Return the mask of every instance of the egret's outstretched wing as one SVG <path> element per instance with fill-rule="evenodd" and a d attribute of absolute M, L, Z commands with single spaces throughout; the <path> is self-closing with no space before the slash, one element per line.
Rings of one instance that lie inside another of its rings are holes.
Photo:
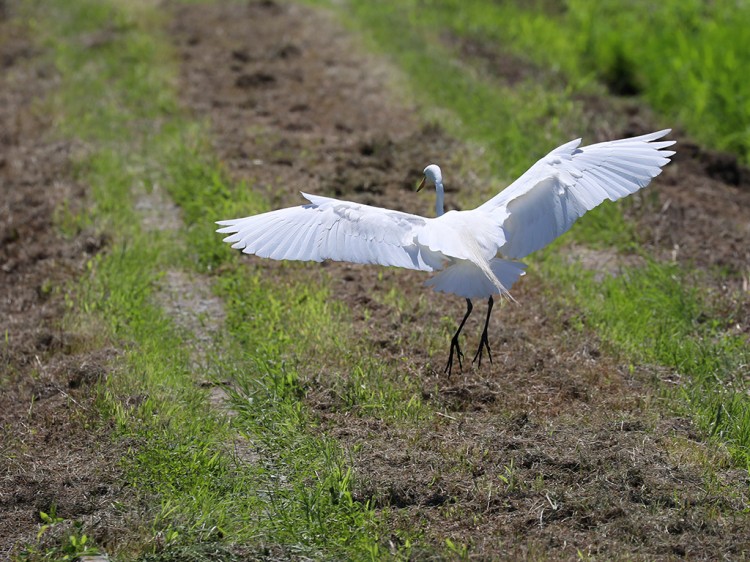
<path fill-rule="evenodd" d="M 614 201 L 635 192 L 649 184 L 675 152 L 663 149 L 674 144 L 674 140 L 655 142 L 671 131 L 667 129 L 658 132 L 627 139 L 599 143 L 579 148 L 580 138 L 559 147 L 540 160 L 512 184 L 477 209 L 498 216 L 498 220 L 504 220 L 498 211 L 507 209 L 509 216 L 503 221 L 506 243 L 499 251 L 506 257 L 518 259 L 540 249 L 568 230 L 578 218 L 607 199 Z"/>
<path fill-rule="evenodd" d="M 428 271 L 433 271 L 433 267 L 425 263 L 416 240 L 416 232 L 423 227 L 428 219 L 419 216 L 371 206 L 302 193 L 311 204 L 278 210 L 240 219 L 218 221 L 220 233 L 232 233 L 223 240 L 246 253 L 279 260 L 289 260 L 322 261 L 327 259 L 369 264 L 376 264 Z"/>

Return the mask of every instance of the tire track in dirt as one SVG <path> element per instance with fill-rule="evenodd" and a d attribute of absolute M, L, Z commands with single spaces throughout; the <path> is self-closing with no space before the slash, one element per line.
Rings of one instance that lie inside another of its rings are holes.
<path fill-rule="evenodd" d="M 171 319 L 178 330 L 185 334 L 184 345 L 189 352 L 191 373 L 194 385 L 207 389 L 207 400 L 219 415 L 234 416 L 227 390 L 234 382 L 230 380 L 221 380 L 217 378 L 212 357 L 222 355 L 222 339 L 220 334 L 226 317 L 223 301 L 212 293 L 211 280 L 207 277 L 177 269 L 170 269 L 165 272 L 155 294 L 155 301 Z M 244 464 L 258 462 L 260 457 L 249 438 L 236 432 L 230 444 L 233 458 Z"/>
<path fill-rule="evenodd" d="M 207 389 L 209 403 L 219 415 L 233 416 L 234 412 L 231 407 L 227 391 L 234 381 L 217 379 L 212 357 L 222 355 L 222 339 L 221 334 L 226 316 L 223 301 L 213 293 L 212 281 L 209 277 L 175 268 L 165 271 L 159 281 L 153 296 L 155 302 L 173 322 L 177 330 L 184 334 L 183 343 L 189 354 L 192 379 L 195 385 Z M 137 194 L 135 206 L 139 212 L 144 231 L 167 231 L 175 233 L 185 226 L 180 209 L 156 183 L 148 190 Z M 244 464 L 258 462 L 259 456 L 249 439 L 245 436 L 235 434 L 231 445 L 233 457 Z"/>
<path fill-rule="evenodd" d="M 414 272 L 385 270 L 379 282 L 375 268 L 335 263 L 309 267 L 311 280 L 321 271 L 331 275 L 334 293 L 353 310 L 354 329 L 368 336 L 362 343 L 396 368 L 422 381 L 422 396 L 447 415 L 422 426 L 397 426 L 347 411 L 326 385 L 325 366 L 310 367 L 308 402 L 318 413 L 324 431 L 353 452 L 357 498 L 389 509 L 392 528 L 419 528 L 434 547 L 442 548 L 444 537 L 472 544 L 472 554 L 483 558 L 550 555 L 575 558 L 577 548 L 585 554 L 643 559 L 734 557 L 743 555 L 750 543 L 750 524 L 742 512 L 747 506 L 748 472 L 731 468 L 723 451 L 705 445 L 688 420 L 664 412 L 651 392 L 653 378 L 670 375 L 642 365 L 632 371 L 608 356 L 594 336 L 576 331 L 574 312 L 557 310 L 530 273 L 513 293 L 522 306 L 507 306 L 492 320 L 495 365 L 445 380 L 429 367 L 431 359 L 418 347 L 420 324 L 435 325 L 462 312 L 460 301 L 425 292 L 426 306 L 399 311 L 382 303 L 390 287 L 399 286 L 407 300 L 416 303 L 425 277 Z M 182 63 L 180 88 L 185 107 L 211 122 L 215 149 L 236 179 L 245 179 L 277 205 L 299 203 L 298 189 L 429 215 L 433 201 L 411 193 L 425 163 L 436 161 L 453 170 L 451 153 L 464 149 L 436 127 L 421 127 L 409 107 L 393 99 L 387 67 L 364 54 L 329 17 L 304 7 L 267 1 L 174 7 L 173 37 Z M 248 267 L 281 281 L 285 273 L 272 262 L 248 257 Z M 716 487 L 706 488 L 707 465 L 715 466 Z M 474 318 L 466 333 L 478 335 L 480 319 Z"/>

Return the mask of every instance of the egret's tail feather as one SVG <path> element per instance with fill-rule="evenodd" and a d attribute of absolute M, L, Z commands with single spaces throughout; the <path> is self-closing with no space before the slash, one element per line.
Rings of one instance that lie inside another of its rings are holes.
<path fill-rule="evenodd" d="M 466 298 L 487 298 L 492 295 L 499 294 L 513 301 L 508 289 L 525 273 L 525 264 L 494 257 L 489 263 L 489 269 L 492 274 L 493 280 L 477 265 L 469 261 L 462 260 L 455 263 L 428 280 L 424 285 L 433 287 L 437 291 L 454 294 Z"/>
<path fill-rule="evenodd" d="M 526 264 L 521 262 L 507 260 L 499 258 L 495 258 L 490 261 L 490 268 L 495 276 L 506 289 L 506 292 L 502 295 L 509 299 L 515 301 L 510 293 L 508 292 L 518 279 L 525 274 Z"/>

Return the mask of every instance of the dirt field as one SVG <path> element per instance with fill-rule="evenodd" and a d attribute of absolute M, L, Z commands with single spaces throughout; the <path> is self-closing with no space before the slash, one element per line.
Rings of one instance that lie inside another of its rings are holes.
<path fill-rule="evenodd" d="M 550 299 L 530 272 L 513 293 L 519 304 L 495 312 L 491 332 L 495 364 L 447 378 L 441 375 L 443 357 L 436 364 L 403 333 L 463 313 L 463 301 L 429 293 L 427 313 L 397 318 L 382 298 L 395 284 L 413 298 L 423 291 L 421 274 L 388 270 L 379 283 L 371 268 L 331 263 L 323 267 L 339 280 L 335 288 L 385 359 L 398 358 L 404 370 L 423 381 L 423 397 L 447 413 L 442 420 L 411 434 L 336 409 L 336 398 L 313 390 L 319 368 L 304 373 L 312 384 L 307 400 L 321 420 L 321 429 L 354 451 L 357 498 L 389 509 L 394 528 L 407 521 L 424 529 L 428 544 L 440 545 L 445 536 L 470 543 L 477 558 L 516 557 L 576 558 L 572 543 L 589 545 L 584 555 L 636 559 L 739 559 L 749 555 L 748 472 L 732 466 L 721 449 L 706 445 L 689 419 L 668 413 L 655 393 L 653 380 L 672 375 L 644 364 L 632 371 L 604 352 L 595 336 L 570 328 L 573 311 L 549 318 Z M 67 283 L 81 276 L 88 258 L 107 247 L 107 240 L 84 231 L 62 236 L 52 225 L 63 201 L 75 208 L 86 204 L 86 186 L 76 184 L 69 162 L 76 147 L 58 139 L 34 101 L 55 87 L 55 69 L 45 64 L 25 31 L 4 20 L 0 21 L 0 312 L 6 343 L 0 342 L 0 476 L 0 558 L 37 533 L 39 515 L 56 501 L 58 514 L 85 521 L 99 544 L 113 543 L 122 523 L 112 526 L 108 506 L 127 491 L 119 484 L 108 432 L 87 432 L 92 384 L 108 375 L 108 360 L 117 355 L 117 345 L 82 354 L 81 337 L 61 325 Z M 381 62 L 366 57 L 348 35 L 329 18 L 304 8 L 266 0 L 258 3 L 173 6 L 170 32 L 181 63 L 180 86 L 185 110 L 210 122 L 216 152 L 237 179 L 248 179 L 278 205 L 299 203 L 298 190 L 431 215 L 433 199 L 412 193 L 424 165 L 438 161 L 446 171 L 448 207 L 458 208 L 458 187 L 473 181 L 450 173 L 454 151 L 466 150 L 437 126 L 419 124 L 414 111 L 389 92 L 390 69 Z M 750 173 L 730 156 L 703 149 L 676 132 L 678 156 L 649 190 L 657 195 L 627 209 L 644 229 L 646 242 L 655 255 L 697 265 L 711 284 L 716 266 L 732 272 L 728 283 L 706 286 L 733 314 L 742 330 L 750 330 L 750 299 L 739 291 L 747 280 L 750 257 Z M 622 136 L 654 130 L 648 113 L 632 103 L 598 101 L 599 121 L 594 134 Z M 473 48 L 510 81 L 526 72 L 489 47 Z M 468 353 L 481 329 L 483 304 L 466 327 Z M 706 486 L 704 462 L 713 463 L 719 482 L 712 488 Z M 255 259 L 252 266 L 280 276 L 274 266 Z"/>

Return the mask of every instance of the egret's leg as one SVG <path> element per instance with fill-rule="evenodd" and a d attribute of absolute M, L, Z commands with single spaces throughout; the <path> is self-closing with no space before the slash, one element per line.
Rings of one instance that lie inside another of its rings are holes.
<path fill-rule="evenodd" d="M 471 300 L 467 298 L 466 300 L 467 304 L 467 310 L 458 328 L 451 341 L 451 347 L 448 362 L 444 371 L 450 376 L 453 364 L 454 350 L 458 359 L 460 369 L 462 369 L 462 362 L 463 354 L 460 348 L 459 341 L 459 335 L 465 323 L 472 311 L 473 307 Z"/>
<path fill-rule="evenodd" d="M 478 361 L 478 366 L 481 366 L 481 363 L 483 348 L 486 347 L 490 363 L 492 363 L 492 358 L 491 351 L 488 340 L 488 327 L 494 302 L 491 295 L 488 302 L 488 309 L 483 332 L 480 341 L 479 347 L 473 361 L 474 362 Z"/>

